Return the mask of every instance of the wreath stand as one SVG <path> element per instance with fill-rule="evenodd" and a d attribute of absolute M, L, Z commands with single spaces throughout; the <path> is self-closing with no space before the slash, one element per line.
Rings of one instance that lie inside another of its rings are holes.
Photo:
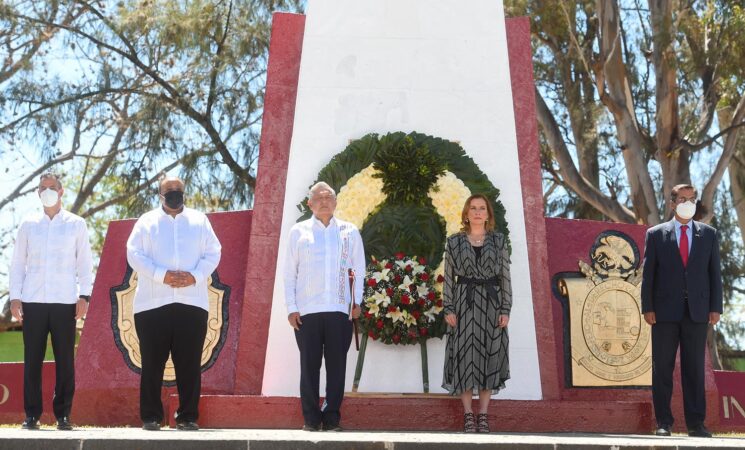
<path fill-rule="evenodd" d="M 357 392 L 361 377 L 365 356 L 366 349 L 369 337 L 367 333 L 363 333 L 358 354 L 353 383 L 352 392 Z M 419 343 L 421 359 L 423 390 L 424 393 L 429 393 L 428 359 L 427 350 L 427 337 L 419 337 Z"/>

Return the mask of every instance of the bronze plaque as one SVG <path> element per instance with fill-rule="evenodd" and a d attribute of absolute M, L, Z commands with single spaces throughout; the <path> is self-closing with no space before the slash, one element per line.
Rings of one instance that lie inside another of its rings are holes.
<path fill-rule="evenodd" d="M 135 291 L 137 284 L 137 274 L 128 265 L 123 284 L 119 286 L 111 288 L 110 293 L 112 305 L 112 326 L 116 343 L 130 369 L 138 373 L 141 371 L 141 358 L 139 342 L 135 328 L 133 307 Z M 201 362 L 203 371 L 207 369 L 213 365 L 224 343 L 228 327 L 228 311 L 230 287 L 220 283 L 216 271 L 208 280 L 208 287 L 209 305 L 207 331 L 203 348 Z M 174 365 L 170 355 L 165 368 L 163 379 L 166 385 L 173 385 L 176 379 Z"/>
<path fill-rule="evenodd" d="M 569 331 L 569 358 L 571 373 L 571 387 L 651 386 L 652 361 L 651 354 L 651 328 L 644 322 L 641 310 L 639 251 L 633 240 L 624 234 L 616 231 L 605 231 L 597 237 L 590 254 L 592 263 L 578 262 L 580 272 L 559 274 L 556 286 L 568 312 L 568 323 L 563 324 Z"/>

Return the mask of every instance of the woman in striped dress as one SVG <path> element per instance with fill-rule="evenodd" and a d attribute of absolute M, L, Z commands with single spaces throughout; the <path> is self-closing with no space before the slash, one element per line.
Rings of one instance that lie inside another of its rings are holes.
<path fill-rule="evenodd" d="M 466 201 L 462 213 L 462 231 L 448 237 L 445 258 L 445 278 L 443 295 L 446 321 L 450 327 L 447 339 L 443 386 L 450 394 L 460 396 L 464 409 L 464 432 L 490 432 L 487 411 L 491 395 L 503 388 L 506 380 L 510 378 L 509 368 L 507 327 L 512 303 L 509 252 L 504 235 L 494 230 L 494 214 L 490 202 L 483 194 L 474 194 Z M 479 396 L 478 416 L 474 416 L 471 399 L 475 393 Z"/>

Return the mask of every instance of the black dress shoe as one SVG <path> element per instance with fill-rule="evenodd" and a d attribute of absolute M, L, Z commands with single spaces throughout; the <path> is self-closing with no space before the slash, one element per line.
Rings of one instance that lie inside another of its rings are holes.
<path fill-rule="evenodd" d="M 152 431 L 156 431 L 160 430 L 161 427 L 159 422 L 153 421 L 146 421 L 148 422 L 143 422 L 142 430 Z"/>
<path fill-rule="evenodd" d="M 656 429 L 654 434 L 657 436 L 671 436 L 670 428 L 672 428 L 670 426 L 666 425 L 661 425 Z"/>
<path fill-rule="evenodd" d="M 323 430 L 331 432 L 341 432 L 345 430 L 338 424 L 324 424 L 323 426 Z"/>
<path fill-rule="evenodd" d="M 304 426 L 302 428 L 303 431 L 315 432 L 322 431 L 322 429 L 321 425 L 316 425 L 304 424 Z"/>
<path fill-rule="evenodd" d="M 700 426 L 692 428 L 688 430 L 688 435 L 691 437 L 699 437 L 708 438 L 713 437 L 711 433 L 704 425 L 700 425 Z"/>
<path fill-rule="evenodd" d="M 22 424 L 22 429 L 33 430 L 37 430 L 40 428 L 39 421 L 37 418 L 33 417 L 27 417 Z"/>
<path fill-rule="evenodd" d="M 57 429 L 66 431 L 73 430 L 73 426 L 70 422 L 69 417 L 63 417 L 57 420 Z"/>
<path fill-rule="evenodd" d="M 177 428 L 178 430 L 187 431 L 198 431 L 199 427 L 197 423 L 192 421 L 187 421 L 183 422 L 178 422 L 177 424 Z"/>

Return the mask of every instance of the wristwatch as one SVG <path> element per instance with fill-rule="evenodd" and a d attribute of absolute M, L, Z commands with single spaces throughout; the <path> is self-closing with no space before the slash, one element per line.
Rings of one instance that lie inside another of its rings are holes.
<path fill-rule="evenodd" d="M 90 295 L 79 295 L 79 298 L 84 299 L 88 304 L 90 301 Z"/>

